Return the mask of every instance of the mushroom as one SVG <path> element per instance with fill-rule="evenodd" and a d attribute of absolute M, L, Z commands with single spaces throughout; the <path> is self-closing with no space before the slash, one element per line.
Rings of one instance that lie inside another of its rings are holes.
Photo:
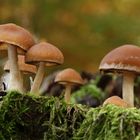
<path fill-rule="evenodd" d="M 21 73 L 19 74 L 21 74 L 22 82 L 23 84 L 23 74 L 36 74 L 37 70 L 36 66 L 28 64 L 25 63 L 25 56 L 23 55 L 18 55 L 18 63 L 19 69 Z M 4 71 L 10 72 L 10 67 L 9 60 L 5 63 L 4 67 Z"/>
<path fill-rule="evenodd" d="M 7 49 L 8 51 L 8 56 L 10 67 L 10 77 L 9 86 L 9 90 L 18 90 L 19 92 L 23 92 L 23 88 L 22 81 L 20 73 L 17 62 L 17 53 L 20 52 L 25 53 L 29 48 L 30 47 L 35 44 L 34 40 L 32 36 L 28 31 L 21 27 L 16 25 L 17 24 L 8 23 L 10 24 L 6 24 L 0 25 L 0 43 L 5 43 L 7 47 L 6 48 L 3 44 L 2 47 L 2 49 Z"/>
<path fill-rule="evenodd" d="M 116 96 L 111 96 L 113 97 L 108 98 L 104 101 L 103 106 L 107 104 L 113 104 L 118 106 L 127 108 L 131 106 L 130 105 L 122 99 L 120 97 Z"/>
<path fill-rule="evenodd" d="M 123 87 L 122 92 L 124 101 L 128 102 L 133 108 L 134 104 L 134 96 L 133 89 L 135 76 L 140 73 L 140 48 L 134 45 L 126 44 L 128 45 L 123 45 L 117 48 L 116 48 L 107 54 L 102 60 L 99 67 L 100 71 L 106 72 L 110 72 L 121 73 L 123 76 Z"/>
<path fill-rule="evenodd" d="M 24 73 L 25 75 L 27 73 L 36 74 L 37 70 L 36 66 L 34 65 L 29 64 L 25 63 L 25 56 L 23 55 L 18 55 L 18 64 L 20 71 Z M 4 66 L 4 70 L 9 72 L 10 70 L 10 68 L 9 61 L 7 61 Z"/>
<path fill-rule="evenodd" d="M 37 73 L 34 80 L 33 84 L 31 88 L 31 92 L 38 94 L 39 93 L 39 89 L 41 84 L 42 83 L 45 72 L 45 66 L 50 66 L 59 65 L 63 63 L 64 59 L 62 52 L 57 48 L 53 45 L 49 43 L 45 42 L 40 42 L 42 43 L 39 43 L 31 47 L 27 52 L 25 56 L 25 60 L 27 63 L 39 65 L 38 68 Z"/>
<path fill-rule="evenodd" d="M 82 85 L 84 83 L 83 80 L 78 72 L 73 69 L 69 68 L 65 69 L 57 74 L 55 78 L 55 82 L 59 83 L 65 86 L 65 93 L 64 95 L 65 101 L 68 105 L 70 102 L 70 98 L 71 90 L 72 86 L 77 85 Z"/>

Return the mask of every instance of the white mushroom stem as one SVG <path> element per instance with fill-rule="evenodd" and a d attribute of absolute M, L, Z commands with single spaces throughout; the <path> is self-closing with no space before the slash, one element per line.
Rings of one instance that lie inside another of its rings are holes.
<path fill-rule="evenodd" d="M 22 93 L 23 93 L 23 88 L 24 90 L 22 80 L 19 69 L 18 63 L 17 52 L 17 48 L 14 46 L 9 44 L 8 47 L 8 56 L 10 67 L 10 74 L 9 89 L 7 90 L 16 90 Z"/>
<path fill-rule="evenodd" d="M 24 85 L 24 81 L 23 78 L 24 80 L 23 76 L 24 78 L 23 72 L 20 71 L 21 81 L 22 85 Z"/>
<path fill-rule="evenodd" d="M 122 86 L 123 90 L 122 88 L 123 96 L 124 101 L 125 101 L 133 107 L 134 105 L 134 83 L 135 75 L 131 73 L 124 73 L 123 76 L 123 88 Z"/>
<path fill-rule="evenodd" d="M 42 83 L 45 72 L 45 63 L 44 62 L 40 62 L 39 65 L 39 67 L 36 75 L 32 86 L 31 88 L 31 92 L 37 94 L 39 94 L 39 90 L 41 83 Z"/>
<path fill-rule="evenodd" d="M 30 84 L 31 88 L 33 84 L 33 77 L 31 76 L 29 76 Z"/>
<path fill-rule="evenodd" d="M 69 104 L 70 103 L 71 93 L 71 85 L 66 85 L 65 87 L 65 91 L 64 98 L 66 103 Z"/>

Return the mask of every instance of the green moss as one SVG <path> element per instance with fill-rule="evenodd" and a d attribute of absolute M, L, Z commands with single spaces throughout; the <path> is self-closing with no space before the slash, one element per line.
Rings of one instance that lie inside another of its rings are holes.
<path fill-rule="evenodd" d="M 58 98 L 50 97 L 44 97 L 38 96 L 38 97 L 31 95 L 25 94 L 27 95 L 22 95 L 18 93 L 13 91 L 13 92 L 8 93 L 8 95 L 4 97 L 3 102 L 1 105 L 0 114 L 0 139 L 5 140 L 19 140 L 23 139 L 30 140 L 55 140 L 59 139 L 63 140 L 67 140 L 72 138 L 74 133 L 75 133 L 80 126 L 81 123 L 85 117 L 85 113 L 87 112 L 87 109 L 82 106 L 76 105 L 66 105 L 61 99 L 61 102 Z"/>
<path fill-rule="evenodd" d="M 121 108 L 114 105 L 109 105 L 102 107 L 92 108 L 90 109 L 80 105 L 67 105 L 64 101 L 57 98 L 51 97 L 34 96 L 29 94 L 23 95 L 14 91 L 9 93 L 5 96 L 1 105 L 0 112 L 0 140 L 61 140 L 105 140 L 140 140 L 140 110 L 135 108 Z"/>
<path fill-rule="evenodd" d="M 93 109 L 90 110 L 87 115 L 86 118 L 78 131 L 75 135 L 73 139 L 76 140 L 140 140 L 140 110 L 135 108 L 121 108 L 114 105 L 108 105 L 104 107 L 100 107 Z"/>
<path fill-rule="evenodd" d="M 71 98 L 71 102 L 73 103 L 77 103 L 77 101 L 79 101 L 86 97 L 87 96 L 89 96 L 93 98 L 94 99 L 92 100 L 97 99 L 101 104 L 102 102 L 103 101 L 105 97 L 105 93 L 104 93 L 95 85 L 94 81 L 93 81 L 89 83 L 83 86 L 82 86 L 80 90 L 78 90 L 72 94 Z"/>

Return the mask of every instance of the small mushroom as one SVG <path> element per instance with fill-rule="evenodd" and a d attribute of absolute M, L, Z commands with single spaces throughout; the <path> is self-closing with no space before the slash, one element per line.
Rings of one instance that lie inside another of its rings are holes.
<path fill-rule="evenodd" d="M 23 74 L 36 74 L 37 70 L 36 66 L 35 65 L 27 64 L 25 62 L 25 56 L 23 55 L 18 55 L 18 63 L 19 69 L 21 73 L 22 82 L 23 84 Z M 9 60 L 5 63 L 4 67 L 4 71 L 9 72 L 10 72 L 10 67 Z"/>
<path fill-rule="evenodd" d="M 70 102 L 71 90 L 72 86 L 77 85 L 81 85 L 83 84 L 83 80 L 78 72 L 73 69 L 69 68 L 66 69 L 58 73 L 55 78 L 55 82 L 56 82 L 65 86 L 65 93 L 64 95 L 65 101 L 68 105 Z"/>
<path fill-rule="evenodd" d="M 23 55 L 18 55 L 18 64 L 20 71 L 24 73 L 25 74 L 29 73 L 34 74 L 36 74 L 37 70 L 36 66 L 34 65 L 29 64 L 25 63 L 25 56 Z M 9 61 L 7 61 L 4 66 L 4 70 L 10 72 L 10 68 Z"/>
<path fill-rule="evenodd" d="M 41 42 L 41 43 L 35 45 L 30 48 L 27 52 L 25 56 L 25 60 L 27 64 L 28 63 L 38 65 L 38 68 L 37 73 L 34 80 L 33 84 L 31 88 L 31 92 L 38 94 L 39 93 L 39 89 L 44 77 L 45 71 L 45 66 L 50 66 L 59 65 L 63 63 L 64 59 L 62 52 L 57 48 L 53 45 L 49 43 L 45 42 Z"/>
<path fill-rule="evenodd" d="M 113 104 L 118 106 L 127 108 L 131 106 L 130 105 L 122 99 L 120 97 L 116 96 L 111 96 L 113 97 L 108 98 L 104 101 L 103 106 L 107 104 Z"/>
<path fill-rule="evenodd" d="M 12 90 L 18 90 L 19 92 L 23 92 L 23 88 L 24 89 L 21 81 L 22 81 L 19 69 L 17 62 L 17 54 L 19 51 L 23 53 L 29 49 L 29 47 L 30 47 L 35 44 L 34 40 L 32 36 L 28 31 L 21 27 L 16 25 L 17 24 L 8 23 L 10 24 L 6 24 L 0 25 L 0 43 L 4 43 L 8 46 L 6 48 L 4 45 L 0 46 L 0 49 L 2 46 L 2 49 L 7 49 L 8 51 L 8 57 L 10 65 L 10 76 L 9 89 Z M 21 51 L 22 50 L 24 51 Z"/>
<path fill-rule="evenodd" d="M 123 93 L 123 97 L 124 101 L 128 102 L 133 108 L 134 104 L 134 94 L 133 92 L 134 80 L 136 76 L 136 75 L 140 73 L 140 48 L 134 45 L 131 45 L 127 44 L 129 45 L 124 45 L 117 48 L 116 48 L 107 54 L 102 60 L 99 67 L 100 71 L 107 72 L 121 73 L 123 76 L 123 90 L 122 88 Z"/>

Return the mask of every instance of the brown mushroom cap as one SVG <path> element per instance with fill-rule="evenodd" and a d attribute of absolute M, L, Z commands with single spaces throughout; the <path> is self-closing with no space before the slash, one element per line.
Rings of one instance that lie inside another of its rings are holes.
<path fill-rule="evenodd" d="M 126 71 L 130 72 L 133 71 L 137 73 L 140 73 L 140 48 L 134 45 L 124 45 L 122 46 L 121 46 L 113 50 L 106 55 L 102 60 L 100 64 L 99 68 L 102 72 L 102 70 L 106 72 L 118 71 L 119 72 Z"/>
<path fill-rule="evenodd" d="M 16 25 L 17 24 L 8 23 L 10 24 L 6 24 L 0 25 L 0 42 L 3 43 L 7 43 L 17 46 L 26 51 L 30 48 L 28 47 L 30 47 L 35 44 L 35 42 L 32 36 L 28 31 L 21 27 Z"/>
<path fill-rule="evenodd" d="M 117 96 L 113 96 L 109 98 L 104 101 L 103 105 L 109 104 L 113 104 L 121 107 L 127 107 L 125 108 L 130 107 L 130 105 L 124 101 L 124 100 Z"/>
<path fill-rule="evenodd" d="M 27 52 L 25 56 L 25 61 L 28 63 L 38 64 L 40 62 L 45 62 L 46 66 L 56 65 L 61 64 L 63 63 L 64 59 L 63 55 L 60 50 L 53 45 L 49 43 L 45 42 L 41 42 L 41 43 L 35 45 L 30 48 Z"/>
<path fill-rule="evenodd" d="M 0 50 L 3 51 L 7 52 L 7 44 L 3 43 L 0 43 Z M 17 50 L 18 54 L 23 55 L 25 54 L 25 51 L 22 49 L 18 47 Z M 6 54 L 7 54 L 7 53 L 6 52 Z"/>
<path fill-rule="evenodd" d="M 59 82 L 59 83 L 64 85 L 69 84 L 73 85 L 74 84 L 78 84 L 82 85 L 83 84 L 83 80 L 78 72 L 70 68 L 68 68 L 58 73 L 55 78 L 55 82 Z"/>
<path fill-rule="evenodd" d="M 36 74 L 37 70 L 36 66 L 28 64 L 25 63 L 25 56 L 21 55 L 18 55 L 18 63 L 20 71 L 24 72 L 25 73 L 31 73 Z M 10 69 L 9 63 L 8 60 L 4 66 L 4 70 L 6 71 L 9 71 Z"/>

